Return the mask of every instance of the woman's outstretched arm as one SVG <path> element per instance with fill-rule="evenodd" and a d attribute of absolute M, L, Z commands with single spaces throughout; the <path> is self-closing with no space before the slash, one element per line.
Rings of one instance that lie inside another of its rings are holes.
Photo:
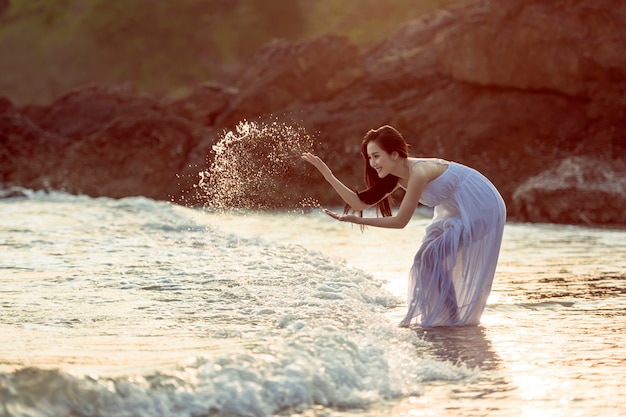
<path fill-rule="evenodd" d="M 323 176 L 326 180 L 334 189 L 343 200 L 355 211 L 362 211 L 372 206 L 361 201 L 358 195 L 336 178 L 328 166 L 317 156 L 307 152 L 302 155 L 302 159 L 315 167 Z"/>
<path fill-rule="evenodd" d="M 364 217 L 347 214 L 339 214 L 324 208 L 324 212 L 330 216 L 342 222 L 349 222 L 362 225 L 386 228 L 394 228 L 398 229 L 403 228 L 409 223 L 418 204 L 422 193 L 427 183 L 428 175 L 422 167 L 416 167 L 410 174 L 406 192 L 401 204 L 396 214 L 388 217 Z"/>

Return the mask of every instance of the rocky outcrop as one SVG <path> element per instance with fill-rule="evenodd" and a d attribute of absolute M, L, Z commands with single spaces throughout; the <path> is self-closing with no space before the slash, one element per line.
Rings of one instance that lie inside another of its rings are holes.
<path fill-rule="evenodd" d="M 70 141 L 61 136 L 45 131 L 5 99 L 0 99 L 0 183 L 7 185 L 19 185 L 36 189 L 47 188 L 46 174 L 52 171 L 58 160 L 54 150 L 62 147 Z"/>
<path fill-rule="evenodd" d="M 22 112 L 5 102 L 0 116 L 0 160 L 2 164 L 2 183 L 37 189 L 55 189 L 77 194 L 118 197 L 141 195 L 157 199 L 168 199 L 183 192 L 194 185 L 184 182 L 191 164 L 196 169 L 205 166 L 207 146 L 204 136 L 212 136 L 208 129 L 172 112 L 156 98 L 139 94 L 129 86 L 89 85 L 70 92 L 50 105 L 43 107 L 27 107 Z"/>
<path fill-rule="evenodd" d="M 366 74 L 361 54 L 358 48 L 346 38 L 331 35 L 299 44 L 293 44 L 283 40 L 272 41 L 260 49 L 237 82 L 238 93 L 230 103 L 230 107 L 218 121 L 225 125 L 231 125 L 243 120 L 263 114 L 277 112 L 296 111 L 306 103 L 322 103 L 331 101 L 348 90 L 348 88 L 364 78 Z"/>
<path fill-rule="evenodd" d="M 584 224 L 592 226 L 611 224 L 619 224 L 626 225 L 626 161 L 607 162 L 585 157 L 572 157 L 564 160 L 559 164 L 527 180 L 517 188 L 512 197 L 513 211 L 526 220 L 533 222 L 542 222 Z"/>
<path fill-rule="evenodd" d="M 19 110 L 6 101 L 0 106 L 0 180 L 7 185 L 59 188 L 70 192 L 112 196 L 141 195 L 179 200 L 192 189 L 195 174 L 205 168 L 218 133 L 235 127 L 238 121 L 269 117 L 299 120 L 317 138 L 318 150 L 341 179 L 354 188 L 362 187 L 359 144 L 367 129 L 390 123 L 402 131 L 417 155 L 443 157 L 473 166 L 492 179 L 507 201 L 509 219 L 599 224 L 624 224 L 623 189 L 606 188 L 597 167 L 610 167 L 616 173 L 626 148 L 626 3 L 621 0 L 482 0 L 458 5 L 411 22 L 370 50 L 361 51 L 344 37 L 328 36 L 302 43 L 272 42 L 260 49 L 235 86 L 222 86 L 211 82 L 198 87 L 184 98 L 168 99 L 139 94 L 128 86 L 91 85 L 70 92 L 48 106 L 30 106 Z M 285 187 L 304 187 L 319 196 L 323 204 L 340 203 L 324 182 L 295 184 L 285 177 Z M 571 164 L 594 181 L 571 188 Z M 565 215 L 568 204 L 579 210 Z M 597 201 L 610 200 L 600 211 Z"/>

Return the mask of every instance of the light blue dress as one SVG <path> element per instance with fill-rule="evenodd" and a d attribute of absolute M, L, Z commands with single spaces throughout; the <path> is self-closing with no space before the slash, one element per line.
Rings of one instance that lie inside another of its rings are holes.
<path fill-rule="evenodd" d="M 419 324 L 423 327 L 473 325 L 478 324 L 490 293 L 498 259 L 506 216 L 506 207 L 501 195 L 490 181 L 476 170 L 450 161 L 448 167 L 441 175 L 427 185 L 420 199 L 421 204 L 435 208 L 432 223 L 428 226 L 421 246 L 416 254 L 409 278 L 408 299 L 408 311 L 401 325 Z"/>

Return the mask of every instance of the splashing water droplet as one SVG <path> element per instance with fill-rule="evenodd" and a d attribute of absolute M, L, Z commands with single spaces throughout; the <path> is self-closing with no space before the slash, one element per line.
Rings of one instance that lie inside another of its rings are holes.
<path fill-rule="evenodd" d="M 199 181 L 196 188 L 200 201 L 204 201 L 207 207 L 217 209 L 250 209 L 303 208 L 320 206 L 317 201 L 307 196 L 307 187 L 310 183 L 311 169 L 300 159 L 303 152 L 311 152 L 313 148 L 313 140 L 302 126 L 280 122 L 257 122 L 243 121 L 238 124 L 234 131 L 226 131 L 213 145 L 214 160 L 209 169 L 199 174 Z"/>

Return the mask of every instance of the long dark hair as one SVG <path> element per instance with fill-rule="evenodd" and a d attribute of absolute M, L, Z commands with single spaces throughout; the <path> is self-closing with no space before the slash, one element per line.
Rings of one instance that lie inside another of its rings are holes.
<path fill-rule="evenodd" d="M 364 175 L 366 184 L 368 188 L 364 191 L 357 193 L 362 201 L 368 204 L 377 204 L 377 211 L 384 216 L 391 216 L 391 196 L 386 196 L 394 190 L 398 182 L 398 177 L 390 174 L 380 179 L 375 169 L 370 166 L 367 151 L 367 147 L 369 143 L 374 142 L 389 155 L 396 151 L 400 157 L 404 158 L 408 157 L 409 146 L 404 139 L 400 132 L 388 125 L 376 129 L 372 129 L 365 135 L 361 145 L 361 151 L 364 161 Z"/>

